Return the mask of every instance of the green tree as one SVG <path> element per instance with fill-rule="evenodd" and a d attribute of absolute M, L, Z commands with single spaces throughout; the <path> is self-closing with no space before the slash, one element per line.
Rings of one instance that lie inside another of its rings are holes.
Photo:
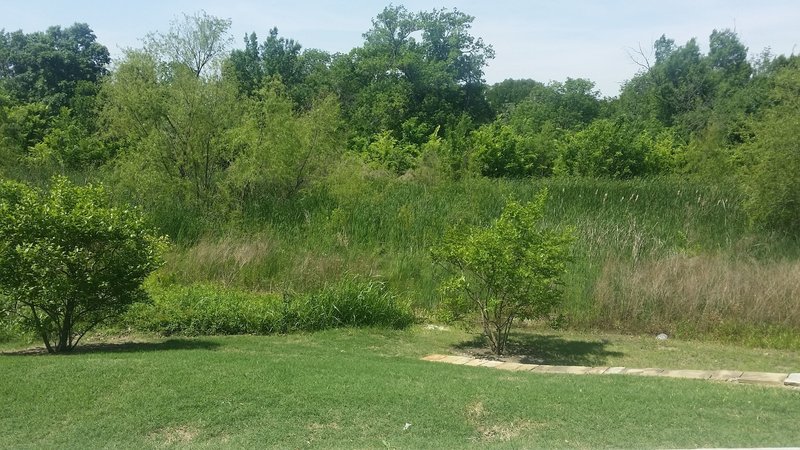
<path fill-rule="evenodd" d="M 531 134 L 539 133 L 548 124 L 562 130 L 576 130 L 584 127 L 598 117 L 601 107 L 599 92 L 595 90 L 593 81 L 585 79 L 576 79 L 568 78 L 565 82 L 552 82 L 547 85 L 540 84 L 532 86 L 529 96 L 513 108 L 508 115 L 508 121 L 520 132 Z"/>
<path fill-rule="evenodd" d="M 38 102 L 23 104 L 13 104 L 0 98 L 0 140 L 6 150 L 18 160 L 29 155 L 36 144 L 42 141 L 49 131 L 52 119 L 48 108 L 46 104 Z"/>
<path fill-rule="evenodd" d="M 175 22 L 168 33 L 149 35 L 144 50 L 127 50 L 115 71 L 104 83 L 102 94 L 103 109 L 101 115 L 105 127 L 105 139 L 119 146 L 119 156 L 115 162 L 116 187 L 136 201 L 148 203 L 153 208 L 166 207 L 165 213 L 176 204 L 191 211 L 206 211 L 215 205 L 219 193 L 220 182 L 235 156 L 236 149 L 230 144 L 229 131 L 238 122 L 242 112 L 238 99 L 236 84 L 222 77 L 219 67 L 225 54 L 223 45 L 228 39 L 225 33 L 229 22 L 200 13 Z"/>
<path fill-rule="evenodd" d="M 690 39 L 684 46 L 676 46 L 673 40 L 663 36 L 654 43 L 655 61 L 651 66 L 646 60 L 643 64 L 644 70 L 625 85 L 620 95 L 621 109 L 634 114 L 626 114 L 638 122 L 647 123 L 654 119 L 664 126 L 678 128 L 682 137 L 688 140 L 692 133 L 700 132 L 706 125 L 716 92 L 716 84 L 708 58 L 701 53 L 696 39 Z"/>
<path fill-rule="evenodd" d="M 85 169 L 91 167 L 96 167 L 109 160 L 112 156 L 111 149 L 102 142 L 98 133 L 96 119 L 89 120 L 76 114 L 72 109 L 62 108 L 59 114 L 51 119 L 46 135 L 30 149 L 29 161 L 44 165 L 48 164 L 54 167 L 66 169 Z"/>
<path fill-rule="evenodd" d="M 487 100 L 495 113 L 498 114 L 506 111 L 529 97 L 533 89 L 544 85 L 540 82 L 530 79 L 506 79 L 489 87 L 486 93 Z"/>
<path fill-rule="evenodd" d="M 278 83 L 264 87 L 253 97 L 245 101 L 245 112 L 242 121 L 230 130 L 232 144 L 237 150 L 225 175 L 225 183 L 243 203 L 263 201 L 263 195 L 267 194 L 274 198 L 291 198 L 322 176 L 343 151 L 338 102 L 331 96 L 319 100 L 309 111 L 295 112 L 291 100 Z"/>
<path fill-rule="evenodd" d="M 751 120 L 750 128 L 752 135 L 741 151 L 744 162 L 742 180 L 747 197 L 745 208 L 754 224 L 761 227 L 778 230 L 797 237 L 800 226 L 800 138 L 797 133 L 800 126 L 800 70 L 796 67 L 788 67 L 779 71 L 775 76 L 769 97 L 771 105 Z"/>
<path fill-rule="evenodd" d="M 45 32 L 36 32 L 28 34 L 18 31 L 10 33 L 0 30 L 0 83 L 16 102 L 20 104 L 39 102 L 46 104 L 54 114 L 61 106 L 72 106 L 71 101 L 80 90 L 79 85 L 84 81 L 95 85 L 107 72 L 107 66 L 110 61 L 108 49 L 96 41 L 96 36 L 86 23 L 77 23 L 64 29 L 58 26 L 48 28 Z"/>
<path fill-rule="evenodd" d="M 466 306 L 476 310 L 480 315 L 484 332 L 489 341 L 492 351 L 499 355 L 504 352 L 510 330 L 515 319 L 531 319 L 546 316 L 560 303 L 562 278 L 570 254 L 571 232 L 548 230 L 541 225 L 547 193 L 543 190 L 534 201 L 526 204 L 510 201 L 506 205 L 501 215 L 491 226 L 471 228 L 460 232 L 454 231 L 447 234 L 442 243 L 431 251 L 435 262 L 445 267 L 453 275 L 443 283 L 443 292 L 454 300 L 449 304 L 459 308 Z"/>
<path fill-rule="evenodd" d="M 149 33 L 144 40 L 145 51 L 161 63 L 172 66 L 181 66 L 188 69 L 197 77 L 205 75 L 216 75 L 219 69 L 218 63 L 226 52 L 231 39 L 228 33 L 232 22 L 228 19 L 223 19 L 212 16 L 201 10 L 191 15 L 183 14 L 181 18 L 176 18 L 171 22 L 169 31 L 165 33 Z"/>
<path fill-rule="evenodd" d="M 236 49 L 232 51 L 227 63 L 223 68 L 227 76 L 235 78 L 240 90 L 243 94 L 250 95 L 257 91 L 262 84 L 264 76 L 264 72 L 257 34 L 254 32 L 245 36 L 244 41 L 245 46 L 244 49 Z"/>
<path fill-rule="evenodd" d="M 48 192 L 37 191 L 20 184 L 5 181 L 0 184 L 0 291 L 10 303 L 9 308 L 23 318 L 23 324 L 40 335 L 50 353 L 72 351 L 86 333 L 98 325 L 123 313 L 134 302 L 146 297 L 141 285 L 145 277 L 160 265 L 160 256 L 166 241 L 150 233 L 138 211 L 111 207 L 102 187 L 89 186 L 83 187 L 74 186 L 65 178 L 55 178 Z"/>
<path fill-rule="evenodd" d="M 262 47 L 262 58 L 264 67 L 264 71 L 267 76 L 278 76 L 284 84 L 288 86 L 292 86 L 301 82 L 302 78 L 301 57 L 302 46 L 293 39 L 289 39 L 279 36 L 277 27 L 273 27 L 270 31 L 268 36 Z"/>
<path fill-rule="evenodd" d="M 710 66 L 719 79 L 717 83 L 719 89 L 726 93 L 733 89 L 742 87 L 748 82 L 753 72 L 752 67 L 748 61 L 748 48 L 743 45 L 734 31 L 726 29 L 721 31 L 713 30 L 709 39 L 709 52 L 707 57 Z"/>
<path fill-rule="evenodd" d="M 95 103 L 100 81 L 106 76 L 109 59 L 108 50 L 97 42 L 91 29 L 85 24 L 76 24 L 68 28 L 50 27 L 47 31 L 25 34 L 20 31 L 12 33 L 0 32 L 0 90 L 1 94 L 0 107 L 6 110 L 0 123 L 0 133 L 4 138 L 6 154 L 19 165 L 23 164 L 45 171 L 79 169 L 105 161 L 108 156 L 106 149 L 97 139 L 97 117 Z"/>
<path fill-rule="evenodd" d="M 437 10 L 419 13 L 411 13 L 401 6 L 388 6 L 373 21 L 372 28 L 364 34 L 364 45 L 334 59 L 331 68 L 333 87 L 342 102 L 344 116 L 357 138 L 354 147 L 365 148 L 372 137 L 386 131 L 403 144 L 423 145 L 438 127 L 445 134 L 460 121 L 463 113 L 479 124 L 491 119 L 491 111 L 484 96 L 483 67 L 494 54 L 492 48 L 470 34 L 473 17 L 456 10 Z"/>
<path fill-rule="evenodd" d="M 249 96 L 255 95 L 259 89 L 274 80 L 280 81 L 286 88 L 288 94 L 294 102 L 297 109 L 308 111 L 312 107 L 315 101 L 331 93 L 329 71 L 331 55 L 326 52 L 315 49 L 303 49 L 297 41 L 279 36 L 277 28 L 272 28 L 267 38 L 262 44 L 258 43 L 257 35 L 253 33 L 245 37 L 245 48 L 233 50 L 224 68 L 226 75 L 237 80 L 241 92 Z"/>

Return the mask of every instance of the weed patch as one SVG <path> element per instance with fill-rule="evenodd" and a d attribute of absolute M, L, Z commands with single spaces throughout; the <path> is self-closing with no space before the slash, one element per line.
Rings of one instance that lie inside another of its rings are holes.
<path fill-rule="evenodd" d="M 800 262 L 791 260 L 769 261 L 746 260 L 707 254 L 692 256 L 677 254 L 669 257 L 635 263 L 627 261 L 610 261 L 606 263 L 595 287 L 596 315 L 590 325 L 610 325 L 617 330 L 675 334 L 685 337 L 713 336 L 754 345 L 790 348 L 798 343 L 797 331 L 800 327 Z"/>
<path fill-rule="evenodd" d="M 136 305 L 127 315 L 125 322 L 130 328 L 170 335 L 176 334 L 191 335 L 265 334 L 320 330 L 331 328 L 372 326 L 394 328 L 403 328 L 413 323 L 414 317 L 409 305 L 401 301 L 380 282 L 350 276 L 310 294 L 288 294 L 254 293 L 211 285 L 172 286 L 151 288 L 152 303 Z"/>

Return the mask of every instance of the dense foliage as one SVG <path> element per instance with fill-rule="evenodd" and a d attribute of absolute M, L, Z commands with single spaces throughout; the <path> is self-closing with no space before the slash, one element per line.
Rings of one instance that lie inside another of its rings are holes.
<path fill-rule="evenodd" d="M 262 43 L 255 32 L 245 36 L 243 49 L 231 49 L 230 22 L 201 12 L 176 19 L 167 31 L 147 34 L 140 49 L 129 49 L 110 72 L 108 53 L 85 23 L 26 34 L 20 31 L 0 33 L 0 169 L 11 176 L 40 180 L 53 171 L 89 174 L 85 169 L 100 166 L 118 198 L 139 203 L 157 216 L 157 223 L 174 235 L 195 236 L 203 231 L 195 217 L 224 217 L 265 200 L 290 199 L 325 178 L 335 163 L 353 155 L 372 168 L 403 176 L 454 178 L 473 175 L 512 178 L 574 176 L 622 179 L 672 174 L 738 184 L 748 196 L 753 224 L 791 232 L 785 213 L 797 190 L 790 181 L 777 190 L 765 187 L 775 180 L 797 177 L 772 177 L 769 167 L 791 167 L 791 163 L 766 148 L 797 146 L 790 132 L 780 144 L 776 140 L 797 116 L 790 85 L 800 69 L 795 56 L 750 55 L 734 30 L 713 30 L 706 55 L 695 38 L 681 45 L 664 35 L 634 57 L 641 67 L 616 98 L 602 98 L 591 80 L 569 78 L 564 81 L 507 80 L 489 87 L 483 80 L 484 67 L 494 57 L 492 46 L 470 33 L 473 17 L 455 9 L 411 12 L 402 6 L 388 6 L 375 17 L 360 46 L 347 53 L 332 54 L 303 46 L 272 27 Z"/>
<path fill-rule="evenodd" d="M 571 238 L 569 232 L 559 232 L 542 229 L 540 223 L 544 214 L 545 190 L 533 201 L 523 205 L 511 200 L 507 203 L 498 219 L 489 226 L 455 231 L 447 235 L 443 243 L 433 248 L 433 259 L 452 273 L 443 285 L 446 294 L 456 300 L 450 303 L 457 311 L 465 306 L 477 311 L 492 350 L 499 355 L 504 352 L 509 332 L 515 320 L 536 319 L 549 315 L 561 301 L 562 277 L 566 269 Z"/>
<path fill-rule="evenodd" d="M 129 305 L 144 298 L 145 294 L 141 287 L 144 278 L 159 266 L 163 242 L 147 229 L 140 214 L 135 211 L 110 207 L 102 189 L 94 186 L 76 187 L 63 178 L 56 178 L 47 193 L 31 190 L 23 185 L 7 182 L 0 183 L 0 292 L 10 304 L 8 308 L 22 319 L 22 325 L 36 332 L 43 340 L 49 352 L 71 351 L 88 330 L 123 313 Z"/>
<path fill-rule="evenodd" d="M 482 76 L 495 51 L 472 31 L 473 17 L 453 8 L 416 12 L 390 5 L 376 15 L 360 46 L 342 54 L 307 48 L 274 28 L 245 35 L 243 47 L 235 48 L 228 21 L 201 12 L 176 18 L 170 29 L 145 36 L 141 48 L 128 49 L 111 67 L 109 53 L 85 23 L 33 33 L 0 31 L 0 175 L 4 178 L 46 188 L 55 173 L 83 183 L 103 182 L 120 210 L 139 206 L 152 225 L 178 243 L 163 270 L 172 284 L 221 283 L 244 289 L 274 292 L 284 287 L 309 292 L 340 280 L 344 273 L 383 277 L 417 305 L 432 306 L 440 300 L 432 293 L 441 278 L 426 253 L 448 227 L 484 226 L 500 214 L 503 197 L 532 199 L 540 187 L 550 186 L 552 200 L 544 217 L 549 225 L 575 225 L 578 257 L 566 275 L 566 301 L 570 323 L 652 331 L 662 328 L 720 329 L 746 323 L 749 307 L 721 308 L 736 319 L 703 314 L 687 318 L 659 308 L 676 297 L 697 299 L 697 311 L 717 311 L 700 305 L 715 295 L 667 292 L 653 286 L 641 311 L 631 312 L 623 299 L 636 290 L 623 280 L 660 271 L 658 262 L 670 261 L 678 274 L 702 256 L 733 284 L 754 262 L 772 258 L 791 265 L 797 254 L 799 195 L 798 141 L 800 57 L 752 53 L 732 30 L 712 30 L 706 54 L 697 38 L 682 44 L 663 36 L 633 57 L 641 66 L 615 97 L 602 97 L 591 80 L 573 77 L 562 81 L 508 80 L 489 86 Z M 770 305 L 783 310 L 794 304 L 793 284 L 777 274 L 775 282 L 786 288 L 770 291 Z M 762 318 L 780 329 L 797 327 L 794 317 L 782 321 L 771 312 Z M 740 296 L 735 304 L 754 305 L 760 302 Z M 594 300 L 604 302 L 604 312 L 589 304 Z"/>
<path fill-rule="evenodd" d="M 344 327 L 367 327 L 404 328 L 413 323 L 414 317 L 410 307 L 389 291 L 383 283 L 352 277 L 348 277 L 309 294 L 260 294 L 206 285 L 159 287 L 152 290 L 153 303 L 138 305 L 129 312 L 125 320 L 130 326 L 167 335 L 265 334 L 310 331 Z"/>

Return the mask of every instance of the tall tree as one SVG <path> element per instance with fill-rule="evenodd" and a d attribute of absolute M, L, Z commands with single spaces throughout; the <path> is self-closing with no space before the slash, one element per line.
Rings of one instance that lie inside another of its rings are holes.
<path fill-rule="evenodd" d="M 20 30 L 10 33 L 0 30 L 0 84 L 16 103 L 42 102 L 50 107 L 56 113 L 59 107 L 68 106 L 75 95 L 79 93 L 79 84 L 84 83 L 95 83 L 107 73 L 107 66 L 110 61 L 108 49 L 96 41 L 96 36 L 86 23 L 78 23 L 63 29 L 59 26 L 50 27 L 44 32 L 24 33 Z"/>
<path fill-rule="evenodd" d="M 244 49 L 236 49 L 232 51 L 227 63 L 224 67 L 224 71 L 227 75 L 235 78 L 239 86 L 240 91 L 248 95 L 252 94 L 261 86 L 264 75 L 264 71 L 257 36 L 255 31 L 244 37 Z"/>
<path fill-rule="evenodd" d="M 707 57 L 711 68 L 717 75 L 719 79 L 718 83 L 723 84 L 722 89 L 724 93 L 728 93 L 733 89 L 740 88 L 748 82 L 753 71 L 748 61 L 748 48 L 743 45 L 734 31 L 726 29 L 721 31 L 713 30 L 709 39 L 709 52 Z"/>
<path fill-rule="evenodd" d="M 707 57 L 702 54 L 695 38 L 691 39 L 682 46 L 676 46 L 673 40 L 661 36 L 653 45 L 656 60 L 652 65 L 645 64 L 642 71 L 625 85 L 620 95 L 619 105 L 623 114 L 645 126 L 652 127 L 652 122 L 656 121 L 660 126 L 677 127 L 684 139 L 688 140 L 690 136 L 704 129 L 715 98 L 716 88 L 716 81 Z"/>
<path fill-rule="evenodd" d="M 191 15 L 183 14 L 181 18 L 172 20 L 170 30 L 166 33 L 152 33 L 147 35 L 144 41 L 146 51 L 162 63 L 170 65 L 181 65 L 190 70 L 198 77 L 212 74 L 217 69 L 214 63 L 220 59 L 226 52 L 231 39 L 228 33 L 231 25 L 231 20 L 214 17 L 201 10 Z"/>
<path fill-rule="evenodd" d="M 761 227 L 778 230 L 796 237 L 800 236 L 800 164 L 800 138 L 796 132 L 800 127 L 800 66 L 795 58 L 795 64 L 781 69 L 775 73 L 769 93 L 769 106 L 751 118 L 750 128 L 752 134 L 742 150 L 745 162 L 741 177 L 747 197 L 745 208 L 754 224 Z"/>
<path fill-rule="evenodd" d="M 116 165 L 119 183 L 135 197 L 154 200 L 150 194 L 169 192 L 172 198 L 191 208 L 208 209 L 217 197 L 222 172 L 231 164 L 233 148 L 227 138 L 228 131 L 240 116 L 235 85 L 225 80 L 217 69 L 224 54 L 221 45 L 229 40 L 225 32 L 227 21 L 200 13 L 193 16 L 184 16 L 182 21 L 173 22 L 173 28 L 166 33 L 149 35 L 143 50 L 128 50 L 113 75 L 104 86 L 103 95 L 104 104 L 103 117 L 109 139 L 122 147 L 121 156 Z"/>
<path fill-rule="evenodd" d="M 491 118 L 491 111 L 484 96 L 483 67 L 494 54 L 491 47 L 469 33 L 474 18 L 457 10 L 436 10 L 420 13 L 411 13 L 401 6 L 388 6 L 374 19 L 372 28 L 364 34 L 365 41 L 363 46 L 337 58 L 332 67 L 336 90 L 342 100 L 345 116 L 358 135 L 368 138 L 388 130 L 397 140 L 420 145 L 438 128 L 444 132 L 460 120 L 462 113 L 481 123 Z"/>
<path fill-rule="evenodd" d="M 237 49 L 232 51 L 225 69 L 226 76 L 236 78 L 241 92 L 252 97 L 269 82 L 279 80 L 286 88 L 289 95 L 299 110 L 310 110 L 317 99 L 325 97 L 330 93 L 328 72 L 331 56 L 326 52 L 315 49 L 303 50 L 301 44 L 294 40 L 280 36 L 277 28 L 272 28 L 267 38 L 262 44 L 258 43 L 257 35 L 253 33 L 245 37 L 245 48 L 241 50 Z"/>

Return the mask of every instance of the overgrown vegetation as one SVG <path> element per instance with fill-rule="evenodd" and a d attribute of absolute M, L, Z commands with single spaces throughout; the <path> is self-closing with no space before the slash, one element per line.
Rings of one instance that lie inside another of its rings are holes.
<path fill-rule="evenodd" d="M 149 286 L 157 302 L 137 309 L 136 326 L 168 333 L 261 332 L 296 329 L 284 319 L 267 319 L 276 306 L 291 303 L 293 314 L 310 316 L 298 329 L 393 321 L 376 318 L 347 319 L 303 310 L 319 303 L 319 312 L 367 289 L 347 276 L 380 281 L 380 293 L 365 298 L 395 298 L 428 316 L 441 300 L 436 290 L 445 276 L 428 255 L 449 228 L 485 227 L 500 216 L 506 197 L 529 202 L 545 186 L 550 193 L 542 224 L 558 231 L 574 228 L 576 240 L 564 278 L 561 326 L 587 329 L 600 328 L 738 340 L 765 346 L 790 347 L 800 333 L 796 269 L 800 253 L 798 217 L 798 57 L 763 53 L 755 60 L 733 30 L 713 30 L 706 55 L 694 38 L 681 46 L 664 35 L 640 55 L 641 71 L 626 82 L 617 98 L 602 98 L 590 80 L 572 79 L 544 84 L 533 80 L 508 80 L 488 87 L 482 71 L 494 54 L 490 45 L 471 33 L 472 17 L 457 10 L 411 11 L 391 5 L 377 15 L 359 47 L 341 55 L 308 48 L 272 29 L 262 43 L 253 32 L 239 49 L 231 49 L 230 22 L 201 13 L 180 17 L 169 30 L 148 35 L 140 49 L 128 49 L 110 71 L 108 52 L 85 24 L 31 33 L 0 31 L 0 176 L 46 188 L 53 173 L 65 175 L 77 183 L 103 182 L 120 208 L 136 205 L 175 244 Z M 288 303 L 282 293 L 296 292 Z"/>
<path fill-rule="evenodd" d="M 223 288 L 212 285 L 157 287 L 150 291 L 154 301 L 150 304 L 141 304 L 128 313 L 124 323 L 136 329 L 156 332 L 166 335 L 180 334 L 185 335 L 266 334 L 319 330 L 343 327 L 371 327 L 403 328 L 413 323 L 414 317 L 409 305 L 399 300 L 380 282 L 349 277 L 314 292 L 303 294 L 262 294 Z"/>

